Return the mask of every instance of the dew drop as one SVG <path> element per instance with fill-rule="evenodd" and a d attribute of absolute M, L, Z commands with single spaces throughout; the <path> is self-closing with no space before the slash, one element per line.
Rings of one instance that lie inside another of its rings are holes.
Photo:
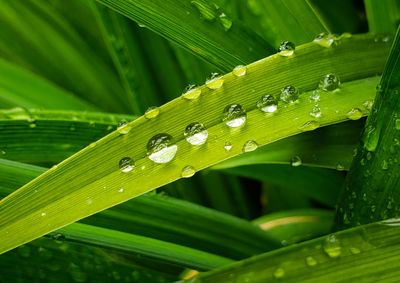
<path fill-rule="evenodd" d="M 331 47 L 334 42 L 334 36 L 332 34 L 328 34 L 322 33 L 318 35 L 314 40 L 315 43 L 323 47 L 327 47 L 325 48 Z"/>
<path fill-rule="evenodd" d="M 318 118 L 320 117 L 322 113 L 321 108 L 317 105 L 315 105 L 311 111 L 310 114 L 311 117 Z"/>
<path fill-rule="evenodd" d="M 373 105 L 373 100 L 368 100 L 364 102 L 363 105 L 368 111 L 371 110 L 371 109 Z"/>
<path fill-rule="evenodd" d="M 362 111 L 358 108 L 354 108 L 352 109 L 346 114 L 349 119 L 352 120 L 357 120 L 361 118 L 362 116 Z"/>
<path fill-rule="evenodd" d="M 246 142 L 243 146 L 242 151 L 245 152 L 250 152 L 256 150 L 258 148 L 258 144 L 254 140 L 250 140 Z"/>
<path fill-rule="evenodd" d="M 208 136 L 208 132 L 203 124 L 196 122 L 188 125 L 185 130 L 184 135 L 187 141 L 188 142 L 193 145 L 200 145 L 204 144 L 207 140 Z"/>
<path fill-rule="evenodd" d="M 234 76 L 240 77 L 245 75 L 247 71 L 247 67 L 242 65 L 239 65 L 235 67 L 232 72 Z"/>
<path fill-rule="evenodd" d="M 331 258 L 336 258 L 340 256 L 341 252 L 341 246 L 340 242 L 336 237 L 336 236 L 332 234 L 328 236 L 327 236 L 324 242 L 323 247 L 324 250 L 327 255 Z"/>
<path fill-rule="evenodd" d="M 299 156 L 295 156 L 291 158 L 290 162 L 293 167 L 297 167 L 301 165 L 302 165 L 302 161 L 300 157 Z"/>
<path fill-rule="evenodd" d="M 232 26 L 232 20 L 223 13 L 219 15 L 219 19 L 220 23 L 221 24 L 225 31 L 229 31 Z"/>
<path fill-rule="evenodd" d="M 274 272 L 273 274 L 276 279 L 279 279 L 284 277 L 285 273 L 284 269 L 282 268 L 277 268 Z"/>
<path fill-rule="evenodd" d="M 134 168 L 134 164 L 133 160 L 129 157 L 123 157 L 119 162 L 119 169 L 123 172 L 129 172 Z"/>
<path fill-rule="evenodd" d="M 290 85 L 283 88 L 281 90 L 280 98 L 283 102 L 292 104 L 293 103 L 297 101 L 299 96 L 299 90 L 295 87 Z"/>
<path fill-rule="evenodd" d="M 189 178 L 193 176 L 196 172 L 195 168 L 193 166 L 187 165 L 189 166 L 185 166 L 182 170 L 181 175 L 182 178 Z"/>
<path fill-rule="evenodd" d="M 57 233 L 53 235 L 52 238 L 56 243 L 60 244 L 64 242 L 66 238 L 63 234 L 59 233 Z"/>
<path fill-rule="evenodd" d="M 306 264 L 309 266 L 314 266 L 318 263 L 317 262 L 312 256 L 308 256 L 307 258 L 306 256 Z"/>
<path fill-rule="evenodd" d="M 376 150 L 379 140 L 380 132 L 380 128 L 377 129 L 373 126 L 370 125 L 365 128 L 365 130 L 362 139 L 364 146 L 367 150 L 372 152 Z"/>
<path fill-rule="evenodd" d="M 246 121 L 247 116 L 246 112 L 242 107 L 241 105 L 237 104 L 231 104 L 226 107 L 223 112 L 223 116 L 222 121 L 226 123 L 226 125 L 233 128 L 242 126 Z"/>
<path fill-rule="evenodd" d="M 217 10 L 214 5 L 208 3 L 200 0 L 194 0 L 190 2 L 199 12 L 202 18 L 208 21 L 214 21 L 216 18 L 217 14 Z"/>
<path fill-rule="evenodd" d="M 317 89 L 318 90 L 314 90 L 310 96 L 309 101 L 311 102 L 315 101 L 316 102 L 320 100 L 320 96 L 321 90 Z"/>
<path fill-rule="evenodd" d="M 299 128 L 303 131 L 311 131 L 317 129 L 319 127 L 319 123 L 316 121 L 308 121 Z"/>
<path fill-rule="evenodd" d="M 176 144 L 172 144 L 172 136 L 165 133 L 161 133 L 154 136 L 148 141 L 147 146 L 147 154 L 150 160 L 156 163 L 166 163 L 170 161 L 174 158 L 178 148 Z"/>
<path fill-rule="evenodd" d="M 197 85 L 191 84 L 185 88 L 183 95 L 182 93 L 182 97 L 186 99 L 191 100 L 197 99 L 200 95 L 201 93 L 201 89 L 196 86 Z"/>
<path fill-rule="evenodd" d="M 319 88 L 324 91 L 330 92 L 333 91 L 338 90 L 340 85 L 340 80 L 336 75 L 332 74 L 326 74 L 321 80 L 319 84 Z"/>
<path fill-rule="evenodd" d="M 225 142 L 224 147 L 224 148 L 226 151 L 230 151 L 232 148 L 232 144 L 229 142 Z"/>
<path fill-rule="evenodd" d="M 144 113 L 145 118 L 150 119 L 152 119 L 158 116 L 160 111 L 158 107 L 154 106 L 150 107 L 146 110 L 145 115 Z"/>
<path fill-rule="evenodd" d="M 223 76 L 217 73 L 212 73 L 207 79 L 205 84 L 208 88 L 213 90 L 218 89 L 223 85 L 224 81 Z"/>
<path fill-rule="evenodd" d="M 289 41 L 285 41 L 281 43 L 279 49 L 279 53 L 277 53 L 281 56 L 290 56 L 294 54 L 295 48 L 295 44 Z"/>
<path fill-rule="evenodd" d="M 358 254 L 361 252 L 359 248 L 354 247 L 350 247 L 349 249 L 350 251 L 353 255 Z"/>
<path fill-rule="evenodd" d="M 278 101 L 271 95 L 267 94 L 263 96 L 257 102 L 256 104 L 257 108 L 263 112 L 268 113 L 272 113 L 276 111 L 278 106 Z"/>
<path fill-rule="evenodd" d="M 345 168 L 342 164 L 338 163 L 336 167 L 336 170 L 341 171 L 345 170 Z"/>
<path fill-rule="evenodd" d="M 46 216 L 46 213 L 44 212 L 40 214 L 42 215 L 40 216 Z"/>
<path fill-rule="evenodd" d="M 131 129 L 131 126 L 125 121 L 121 121 L 119 124 L 118 128 L 117 129 L 118 133 L 122 134 L 124 135 L 129 133 Z"/>

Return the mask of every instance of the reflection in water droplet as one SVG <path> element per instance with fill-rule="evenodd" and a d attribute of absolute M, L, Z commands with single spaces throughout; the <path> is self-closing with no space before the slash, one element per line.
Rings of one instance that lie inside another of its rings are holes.
<path fill-rule="evenodd" d="M 134 163 L 132 159 L 129 157 L 123 157 L 119 162 L 119 169 L 123 172 L 127 172 L 131 171 L 134 167 Z"/>
<path fill-rule="evenodd" d="M 294 54 L 295 48 L 295 44 L 289 41 L 286 41 L 281 43 L 279 48 L 279 52 L 278 54 L 282 56 L 290 56 Z"/>
<path fill-rule="evenodd" d="M 325 239 L 323 246 L 323 248 L 326 254 L 331 258 L 336 258 L 340 256 L 341 252 L 341 246 L 340 242 L 336 237 L 334 234 L 328 235 Z"/>
<path fill-rule="evenodd" d="M 237 104 L 231 104 L 233 105 L 228 105 L 225 109 L 224 108 L 222 121 L 227 125 L 230 127 L 234 127 L 233 128 L 242 126 L 245 122 L 247 117 L 246 111 L 243 109 L 241 105 Z"/>
<path fill-rule="evenodd" d="M 174 158 L 178 148 L 176 144 L 172 144 L 172 136 L 165 133 L 161 133 L 154 136 L 148 141 L 147 146 L 147 154 L 150 160 L 156 163 L 166 163 L 170 161 Z"/>
<path fill-rule="evenodd" d="M 224 148 L 226 151 L 230 151 L 232 148 L 232 144 L 229 142 L 225 142 L 224 147 Z"/>
<path fill-rule="evenodd" d="M 358 108 L 354 108 L 352 109 L 347 113 L 347 117 L 352 120 L 357 120 L 361 118 L 362 116 L 362 111 Z"/>
<path fill-rule="evenodd" d="M 182 95 L 182 97 L 186 99 L 191 100 L 197 99 L 200 95 L 201 94 L 201 90 L 200 88 L 193 84 L 191 84 L 186 87 Z"/>
<path fill-rule="evenodd" d="M 257 102 L 256 107 L 257 105 L 257 108 L 266 113 L 272 113 L 276 111 L 278 106 L 278 103 L 274 96 L 267 94 L 263 96 Z"/>
<path fill-rule="evenodd" d="M 302 165 L 302 161 L 300 157 L 299 156 L 296 156 L 292 157 L 291 161 L 291 165 L 294 167 L 296 167 Z"/>
<path fill-rule="evenodd" d="M 145 115 L 144 113 L 145 118 L 150 119 L 152 119 L 158 116 L 160 111 L 158 107 L 154 106 L 150 107 L 146 110 Z"/>
<path fill-rule="evenodd" d="M 208 136 L 208 132 L 203 124 L 196 122 L 188 125 L 185 130 L 184 135 L 186 139 L 190 144 L 195 145 L 200 145 L 204 144 L 207 140 Z"/>
<path fill-rule="evenodd" d="M 247 71 L 247 67 L 242 65 L 239 65 L 234 68 L 232 72 L 234 76 L 240 77 L 245 75 Z"/>
<path fill-rule="evenodd" d="M 338 90 L 340 85 L 340 81 L 338 77 L 336 75 L 332 74 L 326 74 L 321 80 L 319 84 L 319 88 L 324 91 L 328 91 L 327 92 Z"/>
<path fill-rule="evenodd" d="M 299 90 L 295 87 L 290 85 L 283 88 L 281 90 L 280 98 L 283 102 L 292 104 L 293 103 L 297 101 L 299 96 Z"/>
<path fill-rule="evenodd" d="M 181 176 L 183 178 L 189 178 L 193 176 L 196 172 L 195 168 L 192 166 L 186 166 L 182 169 Z"/>
<path fill-rule="evenodd" d="M 315 105 L 310 113 L 310 116 L 315 118 L 319 118 L 320 117 L 322 113 L 321 108 L 317 105 Z"/>
<path fill-rule="evenodd" d="M 205 84 L 208 88 L 213 90 L 218 89 L 223 85 L 224 81 L 223 76 L 217 73 L 212 73 L 207 79 Z"/>
<path fill-rule="evenodd" d="M 252 140 L 250 140 L 246 142 L 243 146 L 242 151 L 245 152 L 250 152 L 256 150 L 258 148 L 258 144 L 254 141 Z"/>

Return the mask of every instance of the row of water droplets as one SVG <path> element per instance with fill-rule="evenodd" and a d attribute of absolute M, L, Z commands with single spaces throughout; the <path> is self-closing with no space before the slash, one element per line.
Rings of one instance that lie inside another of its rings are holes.
<path fill-rule="evenodd" d="M 178 147 L 173 141 L 172 136 L 166 133 L 159 133 L 150 138 L 147 144 L 147 155 L 149 159 L 158 164 L 167 163 L 171 161 L 177 153 Z M 298 103 L 300 93 L 299 89 L 291 85 L 281 88 L 280 95 L 265 94 L 256 102 L 256 106 L 262 113 L 271 114 L 275 113 L 280 105 L 288 105 Z M 237 128 L 241 127 L 246 123 L 247 117 L 246 110 L 239 104 L 230 104 L 223 109 L 222 116 L 222 120 L 229 128 Z M 203 123 L 195 122 L 190 124 L 185 129 L 184 136 L 187 142 L 194 146 L 200 146 L 207 142 L 208 136 L 208 132 Z M 321 79 L 317 89 L 310 98 L 318 103 L 321 93 L 335 92 L 339 90 L 340 84 L 339 78 L 333 74 L 327 74 Z M 318 45 L 327 48 L 331 47 L 338 38 L 347 38 L 351 36 L 350 34 L 344 34 L 339 37 L 328 34 L 319 34 L 314 41 Z M 206 81 L 205 86 L 211 90 L 216 90 L 221 88 L 224 83 L 224 77 L 217 73 L 212 73 Z M 189 100 L 195 100 L 199 98 L 203 90 L 195 85 L 189 85 L 184 91 L 182 98 Z M 279 48 L 279 56 L 288 57 L 294 55 L 296 46 L 292 43 L 287 41 L 281 44 Z M 122 172 L 130 172 L 134 167 L 134 161 L 129 157 L 123 157 L 119 163 L 119 167 Z M 149 119 L 153 119 L 158 116 L 160 111 L 158 107 L 150 107 L 144 114 L 145 118 Z M 242 147 L 242 152 L 248 152 L 253 151 L 258 148 L 257 142 L 253 140 L 249 140 Z M 233 69 L 232 74 L 236 77 L 242 77 L 246 75 L 248 67 L 240 65 Z M 304 124 L 300 130 L 307 131 L 313 130 L 319 127 L 319 123 L 315 119 Z M 196 171 L 194 167 L 189 165 L 182 168 L 181 177 L 190 177 L 194 175 Z M 349 119 L 358 119 L 362 117 L 362 111 L 357 108 L 353 108 L 347 115 Z M 314 118 L 319 118 L 322 113 L 317 103 L 309 115 Z M 127 134 L 131 129 L 128 123 L 118 128 L 119 134 Z M 302 164 L 300 157 L 296 156 L 291 160 L 292 166 L 298 166 Z M 231 150 L 232 145 L 229 141 L 224 144 L 225 151 Z M 201 1 L 192 1 L 192 4 L 199 7 Z"/>

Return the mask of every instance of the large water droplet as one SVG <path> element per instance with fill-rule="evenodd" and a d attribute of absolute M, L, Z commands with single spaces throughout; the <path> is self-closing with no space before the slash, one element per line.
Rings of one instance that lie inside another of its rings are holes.
<path fill-rule="evenodd" d="M 232 144 L 229 142 L 225 142 L 224 147 L 224 148 L 226 151 L 230 151 L 232 148 Z"/>
<path fill-rule="evenodd" d="M 299 96 L 299 90 L 295 87 L 290 85 L 283 88 L 281 90 L 280 98 L 283 102 L 288 103 L 293 103 L 297 101 Z"/>
<path fill-rule="evenodd" d="M 189 165 L 190 166 L 186 166 L 182 169 L 181 176 L 183 178 L 189 178 L 193 176 L 196 172 L 195 168 L 194 167 Z"/>
<path fill-rule="evenodd" d="M 243 146 L 242 151 L 245 152 L 250 152 L 255 150 L 259 147 L 258 146 L 257 142 L 253 141 L 254 140 L 250 140 L 246 142 Z"/>
<path fill-rule="evenodd" d="M 295 167 L 302 165 L 302 161 L 300 157 L 299 156 L 295 156 L 291 158 L 291 164 L 294 168 Z"/>
<path fill-rule="evenodd" d="M 247 67 L 242 65 L 239 65 L 235 67 L 232 72 L 234 76 L 240 77 L 245 75 L 247 71 Z"/>
<path fill-rule="evenodd" d="M 324 250 L 327 255 L 332 258 L 336 258 L 340 256 L 341 252 L 341 246 L 340 242 L 336 237 L 336 236 L 332 234 L 328 236 L 327 236 L 324 242 L 323 247 Z"/>
<path fill-rule="evenodd" d="M 361 118 L 362 116 L 362 111 L 358 108 L 354 108 L 352 109 L 346 114 L 349 119 L 353 120 L 357 120 Z"/>
<path fill-rule="evenodd" d="M 197 99 L 200 95 L 201 93 L 201 89 L 196 86 L 197 85 L 191 84 L 185 88 L 183 95 L 182 93 L 182 97 L 186 99 L 191 100 Z"/>
<path fill-rule="evenodd" d="M 274 272 L 273 274 L 276 279 L 279 279 L 284 277 L 285 273 L 284 269 L 282 268 L 277 268 Z"/>
<path fill-rule="evenodd" d="M 161 133 L 154 136 L 148 141 L 147 146 L 147 154 L 150 160 L 156 163 L 166 163 L 170 161 L 174 158 L 178 148 L 176 144 L 172 144 L 172 136 L 165 133 Z"/>
<path fill-rule="evenodd" d="M 247 116 L 245 109 L 243 109 L 241 105 L 237 104 L 231 104 L 233 105 L 229 105 L 224 109 L 223 113 L 223 117 L 222 120 L 230 127 L 237 127 L 241 126 L 245 123 Z"/>
<path fill-rule="evenodd" d="M 320 117 L 322 113 L 321 108 L 317 105 L 315 105 L 311 111 L 310 114 L 311 117 L 318 118 Z"/>
<path fill-rule="evenodd" d="M 208 88 L 213 90 L 218 89 L 223 85 L 224 81 L 223 76 L 217 73 L 212 73 L 207 79 L 205 84 Z"/>
<path fill-rule="evenodd" d="M 317 262 L 312 256 L 308 256 L 307 258 L 306 256 L 306 264 L 309 266 L 314 266 L 318 263 Z"/>
<path fill-rule="evenodd" d="M 193 145 L 200 145 L 204 144 L 207 140 L 208 136 L 208 132 L 203 124 L 196 122 L 188 125 L 185 130 L 184 135 L 189 143 Z"/>
<path fill-rule="evenodd" d="M 268 113 L 272 113 L 276 111 L 278 106 L 278 103 L 274 96 L 267 94 L 260 98 L 260 100 L 258 100 L 256 105 L 258 109 L 259 109 L 264 112 Z"/>
<path fill-rule="evenodd" d="M 119 169 L 123 172 L 127 172 L 131 171 L 134 167 L 134 163 L 132 159 L 129 157 L 123 157 L 119 162 Z"/>
<path fill-rule="evenodd" d="M 216 18 L 217 14 L 217 10 L 215 6 L 204 1 L 198 0 L 194 0 L 190 2 L 199 12 L 202 18 L 208 21 L 214 21 Z"/>
<path fill-rule="evenodd" d="M 152 106 L 153 107 L 149 107 L 146 111 L 144 115 L 146 119 L 152 119 L 158 116 L 160 111 L 158 107 Z"/>
<path fill-rule="evenodd" d="M 319 123 L 316 121 L 308 121 L 299 128 L 303 131 L 311 131 L 317 129 L 319 127 Z"/>
<path fill-rule="evenodd" d="M 340 84 L 340 80 L 336 75 L 332 74 L 326 74 L 321 80 L 319 84 L 319 88 L 324 91 L 334 91 L 338 89 L 339 89 Z"/>
<path fill-rule="evenodd" d="M 335 40 L 334 41 L 334 36 L 331 34 L 320 33 L 314 40 L 314 42 L 323 47 L 331 47 Z"/>
<path fill-rule="evenodd" d="M 219 15 L 219 20 L 221 24 L 225 31 L 231 30 L 230 29 L 232 26 L 232 20 L 223 13 Z"/>
<path fill-rule="evenodd" d="M 278 54 L 282 56 L 290 56 L 294 54 L 295 48 L 295 44 L 289 41 L 285 41 L 281 43 L 279 48 L 279 52 Z"/>

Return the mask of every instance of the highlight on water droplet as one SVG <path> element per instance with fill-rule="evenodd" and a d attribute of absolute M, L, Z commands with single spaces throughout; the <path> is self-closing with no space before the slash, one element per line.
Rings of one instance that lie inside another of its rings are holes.
<path fill-rule="evenodd" d="M 364 102 L 363 105 L 368 111 L 371 110 L 371 109 L 373 105 L 373 100 L 368 100 Z"/>
<path fill-rule="evenodd" d="M 349 119 L 352 120 L 357 120 L 361 118 L 363 114 L 362 115 L 362 111 L 358 108 L 354 108 L 352 109 L 346 114 Z"/>
<path fill-rule="evenodd" d="M 281 89 L 281 91 L 280 98 L 283 102 L 292 104 L 293 103 L 297 101 L 299 96 L 299 90 L 295 87 L 290 85 Z"/>
<path fill-rule="evenodd" d="M 341 163 L 338 163 L 336 167 L 336 170 L 341 171 L 345 170 L 344 164 L 343 166 Z"/>
<path fill-rule="evenodd" d="M 232 72 L 236 77 L 240 77 L 245 75 L 247 71 L 247 67 L 242 65 L 239 65 L 235 67 Z"/>
<path fill-rule="evenodd" d="M 189 84 L 185 89 L 182 95 L 182 97 L 186 99 L 191 100 L 197 99 L 200 95 L 201 93 L 201 89 L 195 85 L 193 84 Z"/>
<path fill-rule="evenodd" d="M 280 278 L 284 277 L 285 273 L 284 269 L 280 267 L 281 268 L 277 268 L 274 272 L 273 274 L 276 279 L 280 279 Z"/>
<path fill-rule="evenodd" d="M 320 80 L 319 87 L 322 90 L 328 92 L 334 91 L 339 89 L 340 84 L 340 80 L 336 75 L 332 74 L 327 74 Z"/>
<path fill-rule="evenodd" d="M 306 264 L 309 266 L 313 266 L 317 265 L 317 261 L 311 256 L 307 256 L 309 257 L 306 257 Z"/>
<path fill-rule="evenodd" d="M 63 243 L 65 241 L 65 237 L 64 235 L 60 233 L 57 233 L 52 236 L 52 237 L 55 242 L 59 244 Z"/>
<path fill-rule="evenodd" d="M 175 156 L 178 148 L 177 145 L 172 143 L 172 136 L 165 133 L 161 133 L 154 136 L 148 141 L 147 146 L 147 154 L 150 160 L 156 163 L 166 163 L 172 160 Z"/>
<path fill-rule="evenodd" d="M 258 144 L 254 140 L 250 140 L 246 142 L 243 146 L 242 151 L 245 152 L 250 152 L 256 150 L 258 148 Z"/>
<path fill-rule="evenodd" d="M 317 105 L 315 105 L 311 111 L 310 114 L 311 117 L 318 118 L 320 117 L 322 113 L 321 108 Z"/>
<path fill-rule="evenodd" d="M 340 256 L 342 248 L 340 242 L 334 234 L 331 234 L 325 238 L 323 245 L 323 249 L 326 254 L 331 258 L 336 258 Z"/>
<path fill-rule="evenodd" d="M 303 131 L 311 131 L 317 129 L 319 127 L 319 123 L 316 121 L 308 121 L 299 128 Z"/>
<path fill-rule="evenodd" d="M 245 110 L 241 105 L 237 104 L 233 104 L 226 106 L 223 112 L 223 116 L 222 120 L 227 126 L 235 128 L 238 127 L 243 126 L 246 121 L 247 115 Z"/>
<path fill-rule="evenodd" d="M 122 134 L 124 135 L 129 133 L 131 129 L 130 123 L 129 125 L 125 120 L 124 120 L 120 122 L 117 129 L 118 133 Z"/>
<path fill-rule="evenodd" d="M 146 110 L 145 115 L 144 113 L 145 118 L 150 119 L 152 119 L 158 116 L 160 111 L 158 107 L 154 106 L 150 107 Z"/>
<path fill-rule="evenodd" d="M 257 102 L 256 104 L 257 108 L 263 112 L 268 113 L 273 113 L 277 110 L 278 106 L 278 102 L 275 98 L 275 97 L 269 94 L 267 94 L 263 96 Z"/>
<path fill-rule="evenodd" d="M 230 151 L 232 148 L 232 144 L 229 142 L 225 142 L 224 144 L 224 148 L 226 151 Z"/>
<path fill-rule="evenodd" d="M 333 35 L 331 34 L 322 33 L 318 35 L 317 35 L 315 39 L 314 40 L 315 43 L 323 47 L 327 48 L 332 46 L 335 40 Z"/>
<path fill-rule="evenodd" d="M 134 167 L 134 163 L 132 159 L 129 157 L 123 157 L 119 162 L 119 169 L 123 172 L 127 172 L 131 171 Z"/>
<path fill-rule="evenodd" d="M 281 43 L 279 49 L 279 53 L 277 53 L 281 56 L 285 56 L 285 57 L 293 55 L 295 50 L 295 44 L 289 41 L 285 41 Z"/>
<path fill-rule="evenodd" d="M 200 145 L 204 144 L 207 140 L 208 136 L 208 132 L 203 124 L 196 122 L 195 122 L 188 125 L 185 130 L 184 135 L 186 139 L 190 144 L 195 145 Z"/>
<path fill-rule="evenodd" d="M 217 14 L 217 10 L 214 4 L 208 4 L 207 2 L 199 0 L 194 0 L 190 2 L 199 12 L 202 19 L 209 21 L 214 21 L 216 18 Z"/>
<path fill-rule="evenodd" d="M 223 13 L 219 15 L 219 21 L 222 26 L 223 27 L 225 31 L 229 31 L 232 26 L 232 20 Z"/>
<path fill-rule="evenodd" d="M 302 161 L 300 157 L 299 156 L 295 156 L 291 158 L 290 162 L 293 167 L 297 167 L 301 165 L 302 165 Z"/>
<path fill-rule="evenodd" d="M 187 165 L 189 166 L 185 166 L 182 170 L 181 175 L 182 178 L 189 178 L 193 176 L 196 172 L 195 168 L 193 166 Z"/>
<path fill-rule="evenodd" d="M 317 89 L 313 91 L 309 98 L 309 101 L 312 102 L 318 102 L 320 100 L 321 90 L 319 89 Z"/>
<path fill-rule="evenodd" d="M 208 88 L 213 90 L 218 89 L 223 86 L 224 81 L 223 76 L 217 73 L 212 73 L 207 79 L 205 84 Z"/>

